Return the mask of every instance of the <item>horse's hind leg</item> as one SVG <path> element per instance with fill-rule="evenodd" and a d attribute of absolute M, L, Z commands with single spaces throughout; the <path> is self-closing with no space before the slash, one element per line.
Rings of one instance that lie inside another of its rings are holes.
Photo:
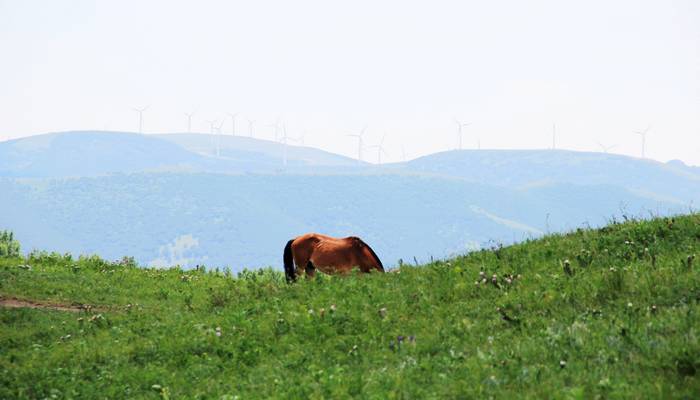
<path fill-rule="evenodd" d="M 309 260 L 306 265 L 305 268 L 305 273 L 308 279 L 309 278 L 313 278 L 315 275 L 315 271 L 316 269 L 312 262 Z"/>

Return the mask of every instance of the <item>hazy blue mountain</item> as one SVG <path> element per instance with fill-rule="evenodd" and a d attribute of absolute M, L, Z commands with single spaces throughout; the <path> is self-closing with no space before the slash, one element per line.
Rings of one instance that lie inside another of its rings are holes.
<path fill-rule="evenodd" d="M 118 172 L 131 172 L 156 169 L 166 167 L 191 168 L 202 162 L 201 157 L 171 143 L 144 135 L 116 132 L 60 132 L 28 137 L 0 143 L 0 176 L 39 177 L 87 176 Z"/>
<path fill-rule="evenodd" d="M 277 173 L 282 171 L 311 172 L 335 173 L 349 167 L 356 168 L 358 163 L 348 158 L 312 148 L 288 146 L 288 167 L 284 167 L 282 158 L 283 146 L 279 143 L 256 139 L 195 134 L 149 135 L 121 132 L 86 131 L 43 134 L 0 143 L 0 176 L 13 177 L 72 177 L 148 171 L 178 171 L 232 173 Z M 211 156 L 211 143 L 220 139 L 221 143 L 220 157 Z"/>
<path fill-rule="evenodd" d="M 456 151 L 434 154 L 404 163 L 374 166 L 311 148 L 288 146 L 288 166 L 282 167 L 283 145 L 274 142 L 240 137 L 192 134 L 152 135 L 112 132 L 61 132 L 0 143 L 0 229 L 14 230 L 26 249 L 37 248 L 78 253 L 98 253 L 110 259 L 133 254 L 141 263 L 154 265 L 207 263 L 235 268 L 279 265 L 281 249 L 287 239 L 311 230 L 338 236 L 357 235 L 366 238 L 389 266 L 401 259 L 442 257 L 499 242 L 510 242 L 585 225 L 598 226 L 615 216 L 665 215 L 686 211 L 700 201 L 700 178 L 695 169 L 679 162 L 661 163 L 616 155 L 562 151 Z M 211 154 L 218 144 L 220 156 Z"/>
<path fill-rule="evenodd" d="M 686 172 L 696 175 L 700 177 L 700 167 L 696 166 L 692 166 L 686 165 L 683 161 L 679 160 L 675 159 L 677 160 L 672 160 L 666 163 L 669 167 L 677 169 Z"/>
<path fill-rule="evenodd" d="M 655 161 L 611 154 L 552 150 L 464 150 L 439 153 L 423 157 L 395 166 L 413 171 L 425 172 L 468 179 L 474 181 L 513 188 L 551 183 L 568 183 L 580 185 L 611 185 L 635 191 L 642 195 L 682 203 L 698 202 L 700 198 L 700 176 L 685 170 Z"/>
<path fill-rule="evenodd" d="M 540 235 L 544 232 L 603 224 L 612 216 L 621 214 L 620 204 L 626 204 L 624 212 L 633 215 L 653 211 L 662 214 L 684 211 L 682 207 L 639 196 L 627 190 L 609 186 L 548 185 L 530 189 L 513 190 L 456 179 L 405 175 L 247 175 L 148 173 L 73 179 L 26 180 L 2 179 L 0 185 L 8 189 L 0 199 L 0 227 L 13 229 L 26 249 L 37 248 L 78 253 L 97 253 L 112 259 L 131 254 L 144 264 L 229 265 L 235 270 L 248 266 L 280 265 L 282 247 L 289 238 L 311 230 L 338 236 L 357 235 L 367 239 L 387 265 L 394 265 L 399 258 L 425 260 L 431 256 L 442 257 L 499 242 L 506 243 Z"/>
<path fill-rule="evenodd" d="M 177 144 L 184 148 L 199 154 L 214 156 L 218 147 L 220 157 L 244 161 L 257 162 L 261 156 L 270 161 L 270 163 L 281 168 L 284 155 L 284 144 L 272 141 L 241 136 L 179 133 L 180 134 L 163 134 L 154 136 Z M 315 165 L 334 166 L 358 166 L 358 161 L 350 158 L 310 147 L 295 145 L 290 143 L 287 147 L 287 156 L 288 166 L 311 166 Z"/>

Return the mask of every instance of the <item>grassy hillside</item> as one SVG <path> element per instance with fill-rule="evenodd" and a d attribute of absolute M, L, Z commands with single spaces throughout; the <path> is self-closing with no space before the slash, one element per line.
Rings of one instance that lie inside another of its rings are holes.
<path fill-rule="evenodd" d="M 72 259 L 68 256 L 35 253 L 27 258 L 0 259 L 0 295 L 6 299 L 28 299 L 41 304 L 88 304 L 93 308 L 76 312 L 21 308 L 0 308 L 0 398 L 325 398 L 515 398 L 697 398 L 700 393 L 700 259 L 700 214 L 669 219 L 615 223 L 600 230 L 581 230 L 418 267 L 402 265 L 397 273 L 367 276 L 325 277 L 288 286 L 275 271 L 244 272 L 235 278 L 224 272 L 139 269 L 132 262 L 108 263 L 97 258 Z"/>

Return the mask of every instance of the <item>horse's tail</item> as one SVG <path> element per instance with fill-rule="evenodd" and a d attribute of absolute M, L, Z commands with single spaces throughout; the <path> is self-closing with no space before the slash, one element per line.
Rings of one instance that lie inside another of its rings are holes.
<path fill-rule="evenodd" d="M 294 263 L 292 251 L 292 244 L 294 239 L 288 241 L 284 249 L 283 257 L 284 263 L 285 274 L 287 282 L 290 283 L 296 280 L 296 276 L 294 267 Z"/>

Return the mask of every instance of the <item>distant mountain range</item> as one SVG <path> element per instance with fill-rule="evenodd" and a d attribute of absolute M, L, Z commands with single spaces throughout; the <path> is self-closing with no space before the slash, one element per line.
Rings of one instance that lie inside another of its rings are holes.
<path fill-rule="evenodd" d="M 579 185 L 611 185 L 625 188 L 649 197 L 673 202 L 688 203 L 698 199 L 698 186 L 700 182 L 700 169 L 685 166 L 682 162 L 677 161 L 666 164 L 651 160 L 634 158 L 613 154 L 559 150 L 465 150 L 461 151 L 450 151 L 427 156 L 405 163 L 402 167 L 412 171 L 428 172 L 446 176 L 459 177 L 478 182 L 520 188 L 545 185 L 555 183 L 569 183 Z"/>
<path fill-rule="evenodd" d="M 281 143 L 240 137 L 193 134 L 150 135 L 110 132 L 63 132 L 0 142 L 0 229 L 13 229 L 26 250 L 37 248 L 76 253 L 96 253 L 112 259 L 131 254 L 144 264 L 192 266 L 199 263 L 240 268 L 273 265 L 279 267 L 282 247 L 289 238 L 311 230 L 339 236 L 359 235 L 369 242 L 388 265 L 417 258 L 442 257 L 497 243 L 506 243 L 586 225 L 597 226 L 617 217 L 686 212 L 700 201 L 700 175 L 697 168 L 677 162 L 663 163 L 609 154 L 543 150 L 531 151 L 464 150 L 438 153 L 407 162 L 376 166 L 308 147 L 287 146 L 287 167 L 282 164 L 285 149 Z"/>
<path fill-rule="evenodd" d="M 154 136 L 176 144 L 195 153 L 212 157 L 218 150 L 220 159 L 226 159 L 247 162 L 260 163 L 261 159 L 277 168 L 281 168 L 286 146 L 282 143 L 240 136 L 195 134 L 162 134 Z M 358 166 L 358 161 L 350 158 L 310 147 L 294 145 L 288 145 L 286 150 L 288 163 L 287 167 L 312 166 Z"/>
<path fill-rule="evenodd" d="M 148 135 L 120 132 L 79 132 L 53 133 L 29 137 L 0 143 L 0 176 L 23 177 L 69 177 L 96 176 L 114 173 L 181 171 L 227 173 L 273 173 L 283 170 L 284 145 L 276 142 L 240 137 L 194 134 Z M 321 165 L 330 167 L 357 166 L 356 160 L 309 147 L 287 146 L 288 165 L 285 170 L 308 173 L 313 167 Z M 217 144 L 220 150 L 218 158 L 214 152 Z"/>

